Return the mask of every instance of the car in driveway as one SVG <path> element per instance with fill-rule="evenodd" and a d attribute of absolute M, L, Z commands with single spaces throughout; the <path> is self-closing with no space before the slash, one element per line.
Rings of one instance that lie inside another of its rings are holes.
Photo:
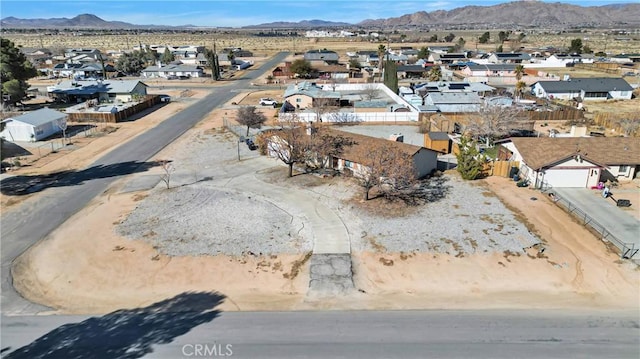
<path fill-rule="evenodd" d="M 260 105 L 263 106 L 271 106 L 275 108 L 277 106 L 277 102 L 274 100 L 270 98 L 261 98 L 259 102 Z"/>

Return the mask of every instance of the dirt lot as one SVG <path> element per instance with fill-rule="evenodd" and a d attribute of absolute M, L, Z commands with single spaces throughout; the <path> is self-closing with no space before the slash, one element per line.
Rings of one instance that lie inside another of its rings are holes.
<path fill-rule="evenodd" d="M 535 191 L 514 186 L 512 181 L 502 178 L 491 178 L 471 185 L 479 187 L 488 202 L 500 199 L 530 231 L 542 239 L 542 243 L 524 251 L 450 253 L 434 250 L 420 250 L 393 252 L 374 246 L 370 250 L 363 246 L 353 252 L 354 282 L 360 291 L 344 297 L 313 301 L 306 296 L 309 276 L 306 253 L 260 255 L 172 256 L 160 254 L 148 241 L 123 238 L 113 229 L 148 196 L 162 196 L 162 185 L 150 191 L 122 192 L 126 178 L 74 216 L 49 237 L 16 260 L 14 282 L 21 294 L 34 301 L 47 304 L 64 313 L 105 313 L 116 309 L 142 306 L 185 291 L 198 290 L 216 290 L 228 296 L 222 310 L 380 309 L 455 308 L 561 308 L 606 309 L 637 308 L 639 303 L 640 273 L 636 266 L 624 261 L 546 198 Z M 197 154 L 208 160 L 199 166 L 214 170 L 214 179 L 255 165 L 248 157 L 241 163 L 235 159 L 236 140 L 219 131 L 224 116 L 230 116 L 231 107 L 213 112 L 208 118 L 160 153 L 156 157 L 176 159 L 176 165 L 190 173 L 192 164 L 182 162 Z M 356 228 L 372 226 L 371 222 L 384 220 L 349 209 L 361 202 L 361 193 L 341 180 L 304 182 L 305 176 L 299 176 L 295 182 L 280 181 L 275 184 L 302 186 L 298 190 L 310 191 L 322 202 L 333 203 L 354 236 L 353 241 L 360 240 Z M 422 228 L 427 225 L 423 216 L 409 214 L 403 220 L 412 219 L 411 226 Z M 447 224 L 445 218 L 428 226 L 437 237 L 438 223 Z M 209 151 L 193 151 L 203 144 L 210 146 Z M 265 174 L 263 169 L 255 173 L 255 180 L 260 180 Z M 159 175 L 163 172 L 156 169 L 145 175 Z M 243 101 L 240 96 L 232 101 Z M 464 212 L 462 201 L 459 209 Z M 351 224 L 358 217 L 359 223 Z"/>

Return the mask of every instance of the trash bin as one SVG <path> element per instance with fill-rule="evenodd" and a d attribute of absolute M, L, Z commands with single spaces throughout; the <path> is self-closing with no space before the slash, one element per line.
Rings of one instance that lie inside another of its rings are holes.
<path fill-rule="evenodd" d="M 509 174 L 509 177 L 512 178 L 516 175 L 518 174 L 519 170 L 517 167 L 511 167 Z"/>

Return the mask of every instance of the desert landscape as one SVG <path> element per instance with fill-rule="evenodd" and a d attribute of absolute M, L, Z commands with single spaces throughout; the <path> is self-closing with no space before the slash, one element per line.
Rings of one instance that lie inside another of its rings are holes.
<path fill-rule="evenodd" d="M 473 182 L 462 181 L 454 170 L 432 180 L 444 195 L 420 207 L 387 207 L 382 200 L 363 202 L 360 187 L 347 177 L 321 178 L 309 173 L 287 178 L 285 165 L 240 146 L 241 161 L 237 161 L 237 136 L 223 124 L 233 118 L 234 104 L 218 109 L 151 160 L 170 160 L 175 169 L 169 188 L 161 181 L 164 171 L 158 167 L 120 180 L 45 239 L 17 259 L 13 270 L 15 288 L 26 298 L 52 308 L 55 313 L 106 313 L 115 309 L 139 307 L 187 291 L 213 290 L 228 296 L 221 309 L 230 311 L 330 309 L 450 309 L 517 308 L 628 309 L 637 307 L 640 290 L 640 272 L 635 264 L 623 259 L 540 192 L 518 187 L 510 179 L 493 177 Z M 338 215 L 350 236 L 354 290 L 339 296 L 320 296 L 309 293 L 309 262 L 314 234 L 298 204 L 273 194 L 285 190 L 294 198 L 311 198 Z M 230 102 L 254 101 L 240 95 Z M 257 187 L 265 189 L 265 193 L 255 193 Z"/>

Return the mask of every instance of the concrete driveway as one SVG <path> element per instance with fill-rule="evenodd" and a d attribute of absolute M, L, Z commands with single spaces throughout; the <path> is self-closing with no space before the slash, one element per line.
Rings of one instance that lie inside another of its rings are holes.
<path fill-rule="evenodd" d="M 562 199 L 568 200 L 574 206 L 594 219 L 608 231 L 613 236 L 622 242 L 633 244 L 635 249 L 640 249 L 640 221 L 622 209 L 616 206 L 616 203 L 610 198 L 606 199 L 591 190 L 584 188 L 554 188 L 553 191 Z M 632 203 L 632 209 L 637 211 L 640 203 Z M 624 198 L 623 194 L 618 195 L 613 191 L 614 196 L 620 199 Z M 640 258 L 640 254 L 636 254 L 634 259 Z M 615 244 L 618 245 L 615 241 L 611 241 Z"/>

